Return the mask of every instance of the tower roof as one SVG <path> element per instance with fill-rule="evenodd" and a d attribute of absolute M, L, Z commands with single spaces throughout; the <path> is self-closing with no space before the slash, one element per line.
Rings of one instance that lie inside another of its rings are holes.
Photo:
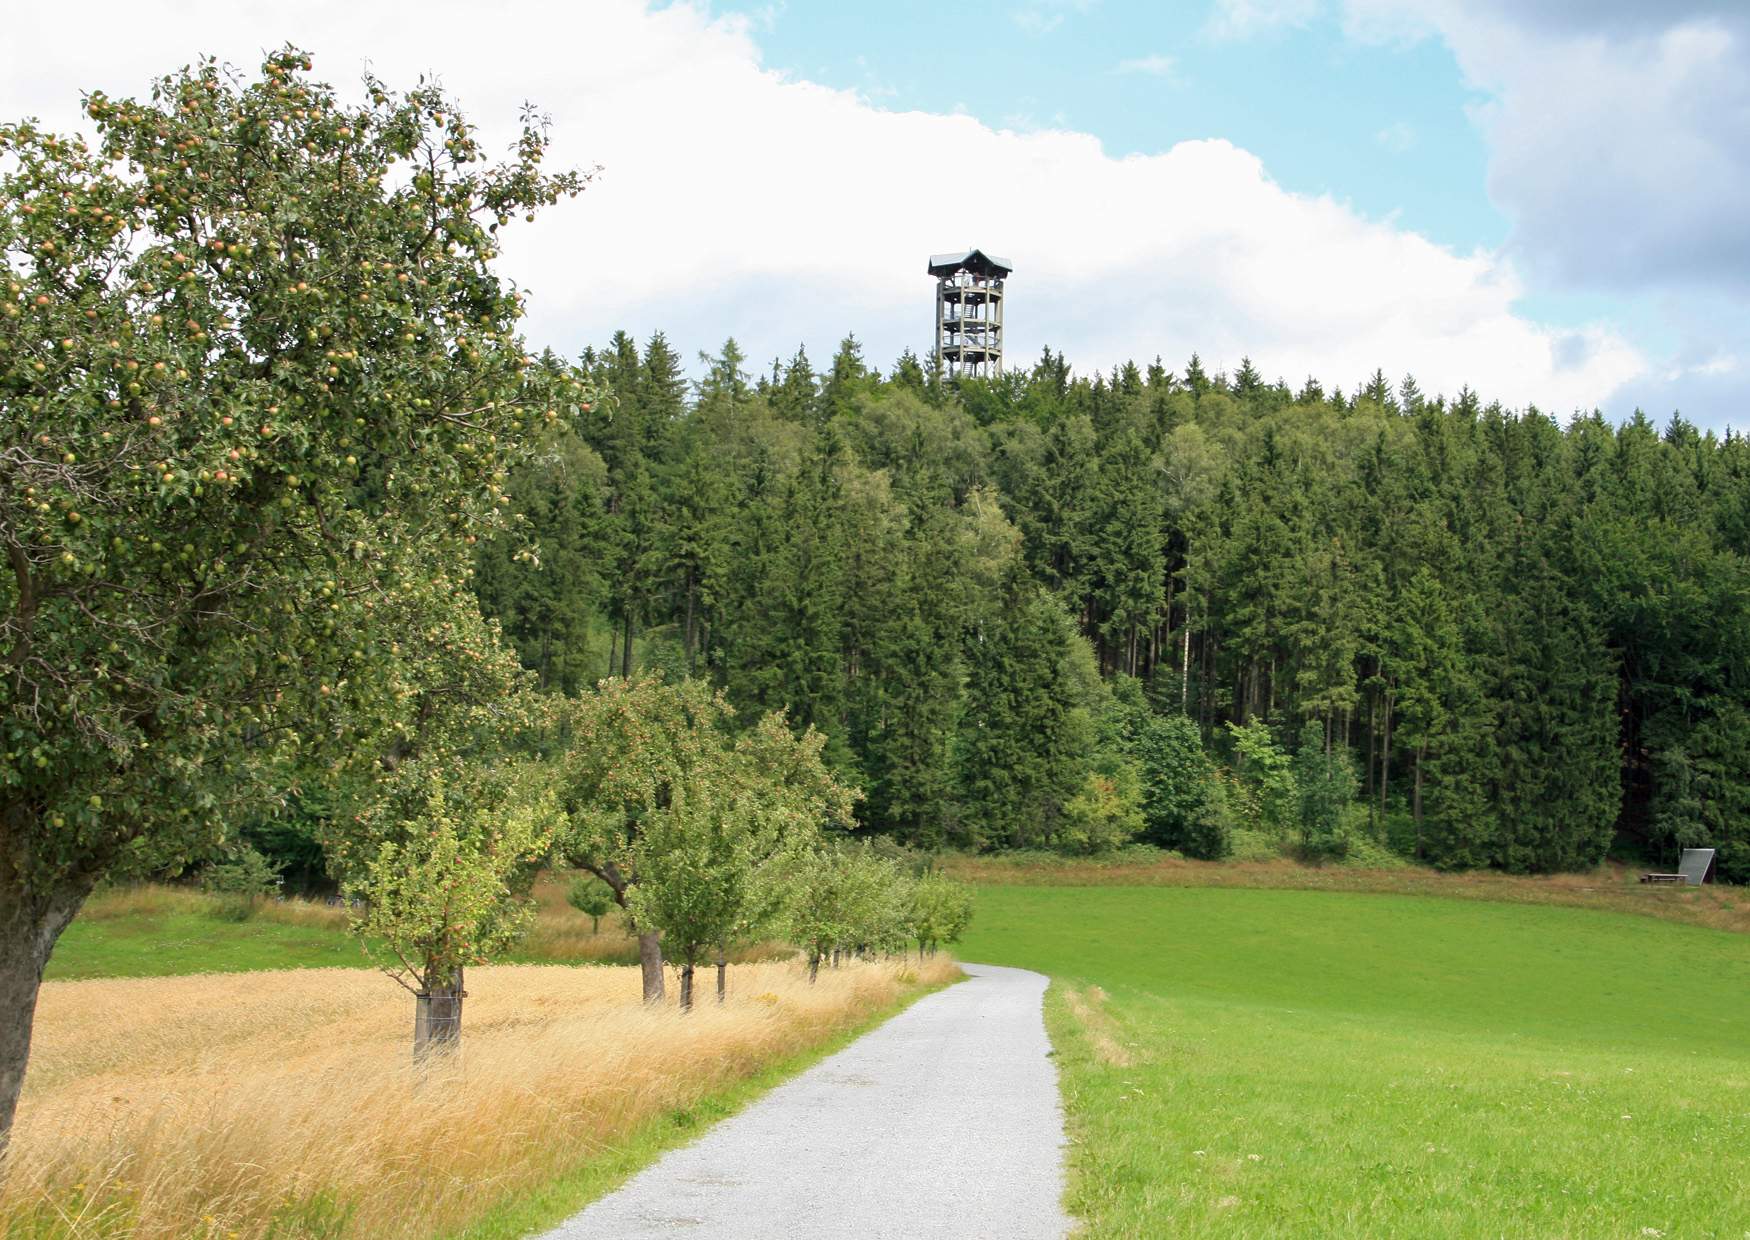
<path fill-rule="evenodd" d="M 986 254 L 977 248 L 959 252 L 931 255 L 928 264 L 928 273 L 934 276 L 948 275 L 963 268 L 985 276 L 999 275 L 1004 276 L 1013 271 L 1013 266 L 1007 260 Z"/>

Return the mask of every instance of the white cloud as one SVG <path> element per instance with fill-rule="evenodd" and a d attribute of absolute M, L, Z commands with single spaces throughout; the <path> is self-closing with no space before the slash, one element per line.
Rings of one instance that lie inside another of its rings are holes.
<path fill-rule="evenodd" d="M 1323 7 L 1320 0 L 1217 0 L 1204 26 L 1204 35 L 1219 40 L 1250 38 L 1264 32 L 1306 25 L 1318 15 Z"/>
<path fill-rule="evenodd" d="M 1572 287 L 1632 289 L 1679 286 L 1729 288 L 1750 297 L 1750 215 L 1741 206 L 1750 194 L 1750 10 L 1715 0 L 1674 0 L 1656 5 L 1613 0 L 1582 4 L 1561 0 L 1346 0 L 1345 23 L 1359 36 L 1401 38 L 1417 29 L 1436 32 L 1451 48 L 1468 80 L 1491 97 L 1474 115 L 1490 146 L 1489 192 L 1513 220 L 1512 252 L 1540 275 Z"/>
<path fill-rule="evenodd" d="M 1009 14 L 1011 21 L 1024 32 L 1034 36 L 1041 36 L 1053 32 L 1063 24 L 1067 16 L 1088 11 L 1097 0 L 1028 0 L 1011 8 Z"/>
<path fill-rule="evenodd" d="M 1218 0 L 1211 27 L 1237 37 L 1338 13 L 1348 34 L 1362 41 L 1399 47 L 1436 36 L 1451 49 L 1468 83 L 1487 97 L 1471 114 L 1489 146 L 1489 193 L 1513 225 L 1504 251 L 1539 288 L 1628 295 L 1719 309 L 1705 318 L 1687 309 L 1662 316 L 1680 339 L 1676 354 L 1620 394 L 1657 410 L 1680 404 L 1714 426 L 1745 419 L 1750 390 L 1741 373 L 1697 370 L 1682 357 L 1750 354 L 1750 214 L 1741 206 L 1750 196 L 1750 7 L 1742 0 L 1306 0 Z"/>
<path fill-rule="evenodd" d="M 1010 357 L 1028 361 L 1047 342 L 1086 368 L 1161 354 L 1177 367 L 1195 348 L 1210 366 L 1233 366 L 1247 353 L 1266 374 L 1354 384 L 1380 366 L 1448 394 L 1467 382 L 1490 397 L 1562 410 L 1599 403 L 1645 369 L 1638 352 L 1605 328 L 1554 332 L 1513 313 L 1520 286 L 1512 267 L 1488 253 L 1458 254 L 1331 200 L 1291 195 L 1271 180 L 1256 157 L 1221 140 L 1186 142 L 1158 155 L 1113 158 L 1085 133 L 996 131 L 968 116 L 880 110 L 863 97 L 762 69 L 750 22 L 679 5 L 648 12 L 637 0 L 525 4 L 515 22 L 487 21 L 459 0 L 369 5 L 316 0 L 291 12 L 276 4 L 195 0 L 175 23 L 131 20 L 132 7 L 108 0 L 83 9 L 84 38 L 65 39 L 56 13 L 33 6 L 12 19 L 13 64 L 0 63 L 0 116 L 33 111 L 65 124 L 81 87 L 139 93 L 151 73 L 208 49 L 242 65 L 288 37 L 316 54 L 318 72 L 341 85 L 353 80 L 366 59 L 391 83 L 435 69 L 492 137 L 507 143 L 518 103 L 530 97 L 554 116 L 557 163 L 604 165 L 602 178 L 580 199 L 510 233 L 504 261 L 533 295 L 530 340 L 572 352 L 622 326 L 641 336 L 662 328 L 681 349 L 712 348 L 733 332 L 757 362 L 806 344 L 818 363 L 853 329 L 877 362 L 927 344 L 931 297 L 926 255 L 977 244 L 1016 261 L 1009 306 Z"/>
<path fill-rule="evenodd" d="M 1405 153 L 1415 146 L 1417 139 L 1416 130 L 1406 122 L 1399 121 L 1380 129 L 1375 135 L 1375 142 L 1389 152 L 1396 154 Z"/>
<path fill-rule="evenodd" d="M 1175 77 L 1177 72 L 1177 61 L 1173 56 L 1157 53 L 1153 53 L 1144 56 L 1121 60 L 1114 68 L 1114 72 L 1121 74 L 1136 74 L 1163 77 Z"/>

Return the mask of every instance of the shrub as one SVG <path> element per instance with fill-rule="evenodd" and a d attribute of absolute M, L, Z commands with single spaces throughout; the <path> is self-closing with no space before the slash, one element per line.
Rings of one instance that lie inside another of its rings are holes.
<path fill-rule="evenodd" d="M 1211 771 L 1201 785 L 1199 802 L 1182 833 L 1176 849 L 1186 856 L 1203 860 L 1217 860 L 1230 856 L 1234 850 L 1233 839 L 1237 826 L 1233 803 L 1236 784 L 1232 779 Z"/>
<path fill-rule="evenodd" d="M 279 865 L 269 860 L 251 847 L 244 845 L 235 850 L 226 860 L 211 864 L 202 871 L 199 881 L 202 890 L 219 898 L 206 908 L 207 914 L 217 920 L 232 922 L 245 922 L 253 915 L 256 901 L 266 895 L 277 894 L 280 888 Z"/>
<path fill-rule="evenodd" d="M 1408 864 L 1404 858 L 1391 850 L 1371 835 L 1366 828 L 1366 811 L 1359 806 L 1351 807 L 1356 811 L 1347 827 L 1347 849 L 1342 861 L 1347 866 L 1369 869 L 1389 869 L 1402 868 Z"/>
<path fill-rule="evenodd" d="M 1243 726 L 1226 725 L 1238 759 L 1237 772 L 1256 809 L 1257 820 L 1281 839 L 1299 822 L 1300 800 L 1292 759 L 1275 741 L 1267 725 L 1259 719 L 1253 719 Z"/>
<path fill-rule="evenodd" d="M 1235 861 L 1247 862 L 1278 860 L 1283 854 L 1280 841 L 1271 833 L 1253 828 L 1236 828 L 1230 835 L 1230 858 Z"/>
<path fill-rule="evenodd" d="M 599 933 L 599 919 L 608 913 L 615 903 L 612 891 L 601 881 L 592 877 L 580 877 L 573 880 L 567 889 L 566 898 L 569 906 L 592 920 L 592 935 Z"/>
<path fill-rule="evenodd" d="M 1206 800 L 1205 786 L 1212 772 L 1196 724 L 1182 715 L 1145 717 L 1137 727 L 1133 745 L 1142 770 L 1144 787 L 1143 809 L 1148 839 L 1165 847 L 1180 847 Z"/>
<path fill-rule="evenodd" d="M 1128 843 L 1143 830 L 1142 794 L 1134 764 L 1123 762 L 1115 765 L 1111 773 L 1089 772 L 1081 791 L 1064 806 L 1064 822 L 1058 836 L 1058 846 L 1062 851 L 1085 854 L 1105 853 Z"/>

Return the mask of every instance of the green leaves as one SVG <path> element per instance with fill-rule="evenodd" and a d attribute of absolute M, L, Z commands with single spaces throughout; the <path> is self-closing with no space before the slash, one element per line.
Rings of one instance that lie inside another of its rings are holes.
<path fill-rule="evenodd" d="M 533 905 L 527 893 L 537 865 L 549 849 L 558 815 L 554 795 L 532 767 L 513 765 L 494 769 L 424 760 L 407 763 L 389 779 L 392 786 L 359 817 L 356 859 L 342 883 L 343 894 L 364 904 L 352 927 L 384 969 L 414 992 L 450 985 L 464 966 L 484 962 L 517 939 L 533 920 Z"/>
<path fill-rule="evenodd" d="M 521 454 L 530 417 L 584 388 L 566 374 L 527 374 L 515 296 L 491 274 L 492 242 L 475 217 L 495 209 L 535 207 L 582 188 L 582 177 L 541 172 L 538 126 L 509 164 L 484 161 L 454 107 L 434 88 L 399 94 L 373 81 L 370 102 L 352 107 L 305 74 L 308 58 L 290 49 L 270 56 L 255 81 L 233 78 L 208 61 L 158 82 L 147 101 L 89 96 L 98 150 L 21 124 L 0 128 L 0 245 L 12 260 L 0 297 L 0 537 L 9 561 L 1 585 L 0 796 L 29 839 L 8 835 L 9 852 L 33 885 L 128 865 L 162 865 L 213 847 L 238 813 L 272 808 L 287 762 L 369 763 L 390 714 L 417 710 L 422 690 L 393 671 L 410 589 L 443 592 L 448 609 L 466 608 L 467 542 L 509 517 L 503 473 Z M 482 631 L 414 640 L 470 644 L 483 660 L 492 639 Z M 402 182 L 397 166 L 409 155 L 427 156 L 420 186 Z"/>
<path fill-rule="evenodd" d="M 822 760 L 823 737 L 811 730 L 796 737 L 782 715 L 767 715 L 739 736 L 728 726 L 734 714 L 724 698 L 699 681 L 666 682 L 658 676 L 604 681 L 595 693 L 562 706 L 557 792 L 568 818 L 557 843 L 560 854 L 606 881 L 641 929 L 661 931 L 667 954 L 691 965 L 705 949 L 748 937 L 771 920 L 794 859 L 811 851 L 826 831 L 848 828 L 854 793 L 836 780 Z"/>

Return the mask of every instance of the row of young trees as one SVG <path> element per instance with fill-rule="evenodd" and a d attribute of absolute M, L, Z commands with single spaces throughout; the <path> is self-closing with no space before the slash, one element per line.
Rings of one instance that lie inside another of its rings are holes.
<path fill-rule="evenodd" d="M 733 341 L 706 359 L 690 396 L 675 351 L 660 334 L 641 348 L 622 332 L 579 367 L 618 396 L 612 416 L 556 433 L 514 486 L 544 554 L 540 573 L 523 573 L 503 540 L 481 548 L 479 594 L 546 687 L 571 692 L 603 673 L 651 665 L 708 678 L 746 712 L 781 708 L 824 733 L 827 764 L 867 794 L 856 811 L 862 823 L 920 846 L 1095 848 L 1132 836 L 1176 843 L 1137 818 L 1148 796 L 1124 718 L 1135 688 L 1153 715 L 1191 719 L 1204 761 L 1237 777 L 1250 760 L 1230 729 L 1262 724 L 1285 755 L 1315 743 L 1323 765 L 1355 773 L 1351 825 L 1437 866 L 1542 871 L 1591 866 L 1615 843 L 1652 855 L 1699 843 L 1718 847 L 1721 876 L 1750 877 L 1750 626 L 1750 445 L 1673 420 L 1662 433 L 1638 415 L 1618 427 L 1594 413 L 1563 426 L 1534 408 L 1513 413 L 1463 390 L 1451 402 L 1376 376 L 1355 392 L 1265 382 L 1248 361 L 1232 376 L 1127 364 L 1084 378 L 1057 353 L 996 380 L 949 382 L 909 353 L 886 376 L 870 370 L 849 338 L 820 374 L 803 353 L 753 378 Z"/>
<path fill-rule="evenodd" d="M 720 997 L 729 947 L 772 932 L 805 948 L 813 971 L 824 952 L 896 951 L 913 938 L 923 947 L 958 937 L 965 917 L 947 917 L 939 903 L 949 893 L 970 914 L 965 889 L 933 874 L 917 878 L 897 862 L 847 843 L 856 791 L 839 781 L 821 758 L 825 737 L 810 727 L 798 735 L 779 711 L 739 730 L 726 697 L 698 678 L 668 684 L 660 675 L 604 680 L 594 692 L 563 701 L 548 758 L 565 824 L 553 844 L 554 855 L 596 877 L 624 911 L 639 941 L 646 1000 L 664 998 L 664 959 L 679 969 L 681 1007 L 691 1007 L 695 968 L 709 959 L 716 963 Z"/>
<path fill-rule="evenodd" d="M 528 699 L 533 714 L 506 737 L 510 751 L 486 762 L 479 756 L 410 762 L 377 779 L 364 797 L 363 826 L 337 840 L 329 861 L 345 895 L 363 908 L 354 926 L 391 973 L 420 998 L 419 1045 L 459 1037 L 465 969 L 514 943 L 533 917 L 531 886 L 538 871 L 560 863 L 587 871 L 621 909 L 640 946 L 644 999 L 665 999 L 665 963 L 678 970 L 680 1008 L 692 1008 L 696 968 L 714 961 L 720 999 L 731 947 L 772 935 L 794 942 L 808 954 L 812 976 L 823 954 L 896 952 L 914 939 L 922 949 L 957 938 L 971 912 L 967 888 L 849 842 L 854 791 L 839 783 L 821 760 L 822 737 L 811 729 L 797 735 L 778 712 L 738 730 L 725 697 L 698 679 L 671 683 L 657 674 L 610 680 L 574 699 Z"/>

